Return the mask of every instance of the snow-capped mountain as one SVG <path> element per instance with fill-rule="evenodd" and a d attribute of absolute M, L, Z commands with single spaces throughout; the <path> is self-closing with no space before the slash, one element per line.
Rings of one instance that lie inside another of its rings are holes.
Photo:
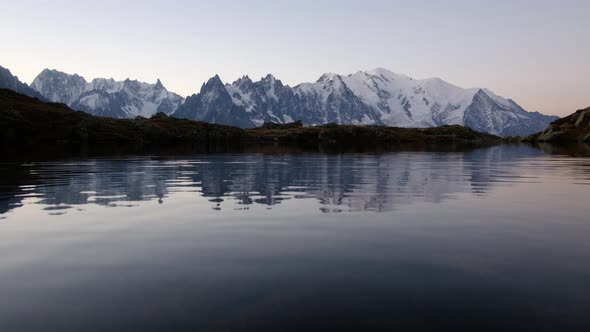
<path fill-rule="evenodd" d="M 40 94 L 25 83 L 22 82 L 7 69 L 1 66 L 0 67 L 0 88 L 8 89 L 33 97 L 43 100 L 46 99 Z"/>
<path fill-rule="evenodd" d="M 201 86 L 200 92 L 185 99 L 166 89 L 159 80 L 153 85 L 132 80 L 119 81 L 98 78 L 88 82 L 81 76 L 45 69 L 35 79 L 30 87 L 21 82 L 6 69 L 0 67 L 0 86 L 50 101 L 64 103 L 72 108 L 96 115 L 120 118 L 129 118 L 138 116 L 149 117 L 159 112 L 178 117 L 243 127 L 255 127 L 267 122 L 285 123 L 300 120 L 306 125 L 318 125 L 328 123 L 378 125 L 405 127 L 426 127 L 454 124 L 464 125 L 480 131 L 503 136 L 521 135 L 526 136 L 544 129 L 558 117 L 526 111 L 512 100 L 503 98 L 486 89 L 463 89 L 436 78 L 418 80 L 380 68 L 369 71 L 360 71 L 351 75 L 324 74 L 314 83 L 303 83 L 291 88 L 270 74 L 256 82 L 245 76 L 230 84 L 224 84 L 217 75 Z"/>
<path fill-rule="evenodd" d="M 76 74 L 72 75 L 54 70 L 44 69 L 36 78 L 30 86 L 50 101 L 64 103 L 76 110 L 84 111 L 94 115 L 121 118 L 130 118 L 138 116 L 149 117 L 159 112 L 170 114 L 180 106 L 184 100 L 181 96 L 168 91 L 159 80 L 154 84 L 145 83 L 134 80 L 116 81 L 112 79 L 97 78 L 88 83 L 83 77 Z"/>
<path fill-rule="evenodd" d="M 243 108 L 248 114 L 248 116 L 254 124 L 259 126 L 265 122 L 273 122 L 282 123 L 296 120 L 290 116 L 294 114 L 290 109 L 294 106 L 299 104 L 300 102 L 291 88 L 283 85 L 281 81 L 270 74 L 255 83 L 247 76 L 242 77 L 230 85 L 225 86 L 232 99 L 233 103 Z"/>
<path fill-rule="evenodd" d="M 436 78 L 417 80 L 382 68 L 348 75 L 323 74 L 317 82 L 301 84 L 292 88 L 270 75 L 255 83 L 246 76 L 230 84 L 226 84 L 224 92 L 219 77 L 214 78 L 216 85 L 204 84 L 200 93 L 189 98 L 174 116 L 246 127 L 269 121 L 282 123 L 300 119 L 305 125 L 315 125 L 333 122 L 341 124 L 373 124 L 404 127 L 427 127 L 451 124 L 465 125 L 477 130 L 503 136 L 516 135 L 527 135 L 541 130 L 558 117 L 544 115 L 534 112 L 527 112 L 513 101 L 498 96 L 486 89 L 463 89 Z M 214 119 L 211 112 L 226 112 L 230 109 L 234 117 L 223 115 Z M 200 103 L 188 103 L 190 99 L 200 99 Z"/>
<path fill-rule="evenodd" d="M 199 94 L 194 94 L 186 99 L 185 103 L 180 106 L 173 114 L 173 116 L 212 123 L 227 124 L 243 127 L 255 127 L 245 107 L 236 105 L 220 78 L 216 75 L 202 86 Z"/>

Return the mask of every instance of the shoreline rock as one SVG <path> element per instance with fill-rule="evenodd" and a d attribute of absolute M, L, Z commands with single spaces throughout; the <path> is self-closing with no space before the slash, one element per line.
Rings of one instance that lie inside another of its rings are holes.
<path fill-rule="evenodd" d="M 590 143 L 590 107 L 579 110 L 570 115 L 552 122 L 546 129 L 541 132 L 531 135 L 523 139 L 524 142 L 538 142 L 557 143 L 559 144 L 564 143 L 581 142 Z"/>

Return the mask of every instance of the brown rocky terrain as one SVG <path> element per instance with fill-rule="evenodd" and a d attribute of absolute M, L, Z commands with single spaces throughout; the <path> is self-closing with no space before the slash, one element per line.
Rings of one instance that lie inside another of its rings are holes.
<path fill-rule="evenodd" d="M 500 143 L 502 139 L 496 136 L 478 132 L 465 127 L 456 125 L 427 128 L 404 128 L 380 126 L 361 126 L 328 124 L 323 126 L 303 127 L 292 127 L 269 129 L 263 127 L 245 130 L 250 141 L 265 142 L 274 142 L 307 146 L 320 144 L 353 145 L 375 146 L 373 145 L 390 146 L 406 143 L 421 143 L 430 144 L 435 143 L 448 144 L 459 143 L 485 145 Z"/>
<path fill-rule="evenodd" d="M 579 110 L 568 116 L 557 120 L 551 123 L 549 127 L 540 133 L 534 134 L 525 138 L 524 141 L 529 142 L 541 142 L 560 143 L 583 142 L 590 143 L 590 107 L 588 108 Z"/>

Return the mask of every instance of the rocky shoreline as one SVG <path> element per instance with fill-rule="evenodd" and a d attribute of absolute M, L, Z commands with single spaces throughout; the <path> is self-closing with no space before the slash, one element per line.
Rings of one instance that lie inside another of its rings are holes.
<path fill-rule="evenodd" d="M 457 125 L 428 128 L 404 128 L 380 126 L 361 126 L 328 124 L 320 126 L 304 127 L 295 127 L 291 124 L 280 125 L 272 124 L 272 129 L 267 125 L 257 128 L 245 130 L 249 142 L 274 142 L 282 144 L 309 146 L 322 144 L 327 145 L 356 146 L 369 146 L 380 145 L 385 147 L 408 143 L 439 144 L 459 144 L 488 145 L 501 143 L 503 139 L 496 136 L 475 131 L 469 128 Z"/>

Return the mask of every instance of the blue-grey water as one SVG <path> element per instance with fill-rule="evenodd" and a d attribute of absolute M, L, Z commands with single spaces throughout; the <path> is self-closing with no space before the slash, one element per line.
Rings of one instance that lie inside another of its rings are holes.
<path fill-rule="evenodd" d="M 522 146 L 498 146 L 462 152 L 401 152 L 378 154 L 231 154 L 176 156 L 134 156 L 103 158 L 69 158 L 56 161 L 0 162 L 0 331 L 200 331 L 417 330 L 590 331 L 590 158 L 546 154 L 538 149 Z"/>

